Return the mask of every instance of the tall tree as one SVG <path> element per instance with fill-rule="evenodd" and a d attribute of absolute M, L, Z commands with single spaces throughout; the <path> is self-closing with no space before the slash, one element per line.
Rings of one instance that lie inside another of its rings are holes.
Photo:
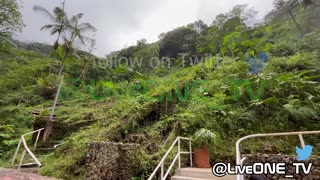
<path fill-rule="evenodd" d="M 81 57 L 76 54 L 73 48 L 73 44 L 76 39 L 79 39 L 82 44 L 85 44 L 89 42 L 91 46 L 89 49 L 89 53 L 92 53 L 93 50 L 96 44 L 96 43 L 95 39 L 90 38 L 83 34 L 89 31 L 95 32 L 97 28 L 93 27 L 90 23 L 81 23 L 79 22 L 81 18 L 82 18 L 84 14 L 83 13 L 79 13 L 71 18 L 68 22 L 68 25 L 67 32 L 64 37 L 63 36 L 64 40 L 65 51 L 70 54 L 74 54 L 77 58 L 83 60 L 84 64 L 82 72 L 80 78 L 85 82 L 88 71 L 89 65 L 89 60 L 87 56 Z M 60 70 L 59 74 L 61 74 L 63 70 L 63 65 Z"/>
<path fill-rule="evenodd" d="M 208 28 L 208 25 L 203 22 L 202 20 L 197 20 L 199 21 L 195 21 L 195 22 L 188 25 L 188 27 L 189 27 L 195 30 L 198 34 L 202 34 L 205 33 Z"/>
<path fill-rule="evenodd" d="M 95 32 L 96 28 L 91 25 L 91 24 L 87 22 L 83 23 L 80 23 L 80 19 L 82 18 L 84 14 L 80 13 L 76 15 L 71 17 L 69 21 L 69 19 L 67 19 L 67 25 L 66 32 L 63 37 L 64 41 L 64 56 L 61 60 L 62 64 L 59 73 L 61 75 L 63 71 L 64 65 L 64 63 L 66 59 L 69 55 L 74 55 L 78 58 L 80 59 L 80 58 L 75 52 L 73 46 L 75 40 L 77 39 L 84 45 L 89 42 L 89 43 L 93 43 L 94 39 L 90 38 L 85 35 L 86 32 L 90 31 Z"/>
<path fill-rule="evenodd" d="M 80 79 L 83 81 L 81 82 L 85 82 L 87 81 L 87 77 L 89 69 L 89 56 L 86 56 L 83 58 L 84 64 L 81 76 L 80 75 Z M 91 52 L 95 49 L 96 43 L 96 42 L 93 38 L 93 42 L 92 40 L 91 45 L 89 49 L 89 53 L 93 53 Z M 83 91 L 83 85 L 82 83 L 81 91 Z M 94 58 L 93 56 L 92 58 Z M 95 35 L 94 36 L 95 38 Z"/>
<path fill-rule="evenodd" d="M 210 33 L 215 32 L 212 34 L 216 36 L 216 38 L 217 44 L 219 48 L 219 50 L 223 55 L 224 37 L 234 32 L 238 28 L 242 28 L 242 26 L 245 30 L 248 26 L 252 26 L 254 24 L 257 13 L 253 8 L 249 8 L 247 4 L 243 4 L 241 5 L 237 5 L 231 9 L 228 13 L 222 14 L 217 15 L 215 19 L 212 24 L 213 29 L 211 30 L 215 30 L 208 33 Z"/>
<path fill-rule="evenodd" d="M 19 10 L 19 5 L 16 0 L 0 0 L 0 5 L 1 3 L 0 10 L 0 38 L 2 39 L 6 39 L 11 36 L 13 32 L 20 31 L 21 31 L 22 27 L 23 27 L 23 23 L 21 14 Z"/>
<path fill-rule="evenodd" d="M 64 9 L 64 2 L 62 8 L 58 7 L 54 8 L 53 15 L 46 9 L 40 6 L 34 6 L 34 10 L 37 12 L 40 12 L 49 17 L 54 24 L 49 24 L 42 27 L 41 30 L 50 29 L 51 35 L 58 34 L 57 40 L 55 42 L 54 49 L 54 53 L 61 63 L 61 66 L 59 72 L 59 76 L 63 77 L 62 74 L 63 74 L 64 64 L 67 58 L 73 55 L 80 59 L 80 57 L 74 52 L 73 44 L 76 39 L 79 39 L 82 44 L 84 44 L 88 41 L 94 41 L 83 34 L 88 31 L 95 31 L 96 29 L 89 23 L 80 23 L 80 19 L 82 18 L 84 14 L 80 13 L 74 16 L 69 19 Z M 51 133 L 53 124 L 53 120 L 50 118 L 46 125 L 45 131 L 43 136 L 44 142 L 48 139 Z M 60 37 L 63 37 L 63 45 L 59 45 Z M 53 112 L 55 107 L 54 106 L 50 117 L 52 117 Z M 56 96 L 59 96 L 58 92 Z"/>
<path fill-rule="evenodd" d="M 72 42 L 72 43 L 76 40 L 74 39 L 79 39 L 82 44 L 86 44 L 88 42 L 92 42 L 93 40 L 93 39 L 86 36 L 83 34 L 89 31 L 95 32 L 96 30 L 96 28 L 91 25 L 91 24 L 87 22 L 83 23 L 80 23 L 80 21 L 84 14 L 82 13 L 80 13 L 70 18 L 70 20 L 68 20 L 67 33 L 68 33 L 65 37 L 65 41 L 68 42 Z M 69 41 L 68 38 L 68 34 L 69 36 Z"/>
<path fill-rule="evenodd" d="M 160 42 L 160 46 L 159 55 L 160 57 L 164 57 L 177 58 L 179 53 L 186 53 L 190 55 L 194 55 L 195 53 L 195 47 L 196 49 L 195 42 L 197 37 L 197 33 L 193 28 L 187 27 L 181 27 L 176 29 L 165 34 L 163 38 Z"/>
<path fill-rule="evenodd" d="M 304 34 L 293 13 L 294 8 L 296 8 L 300 3 L 300 1 L 298 0 L 274 0 L 273 5 L 274 3 L 275 9 L 276 10 L 274 10 L 266 16 L 268 21 L 272 20 L 277 19 L 284 17 L 285 17 L 286 14 L 288 14 L 292 20 L 299 32 L 302 37 Z"/>
<path fill-rule="evenodd" d="M 74 53 L 73 48 L 73 44 L 76 39 L 80 39 L 80 42 L 84 44 L 90 40 L 91 43 L 92 39 L 82 34 L 88 31 L 95 31 L 96 29 L 89 23 L 79 23 L 80 19 L 82 18 L 84 14 L 80 13 L 74 16 L 69 19 L 65 11 L 64 12 L 65 1 L 61 7 L 55 7 L 52 15 L 46 8 L 39 6 L 34 6 L 34 10 L 43 14 L 49 18 L 52 22 L 52 24 L 48 24 L 42 27 L 41 30 L 50 30 L 51 35 L 59 34 L 54 44 L 54 51 L 60 51 L 58 58 L 61 62 L 61 66 L 59 71 L 59 75 L 61 75 L 63 71 L 65 59 L 70 55 Z M 59 42 L 61 37 L 63 37 L 63 53 L 62 50 L 58 50 Z"/>
<path fill-rule="evenodd" d="M 41 29 L 42 30 L 50 30 L 50 34 L 53 35 L 58 34 L 57 38 L 54 44 L 54 50 L 56 50 L 59 44 L 59 41 L 61 36 L 67 29 L 69 25 L 67 16 L 64 10 L 64 2 L 61 9 L 61 7 L 55 7 L 52 14 L 46 8 L 39 6 L 35 6 L 33 7 L 34 11 L 41 13 L 49 18 L 52 23 L 53 24 L 48 24 L 43 26 Z"/>
<path fill-rule="evenodd" d="M 255 8 L 249 8 L 247 4 L 240 4 L 242 5 L 237 5 L 232 8 L 232 9 L 227 15 L 230 19 L 234 18 L 238 19 L 237 18 L 241 20 L 241 23 L 243 23 L 248 26 L 250 26 L 254 25 L 258 12 L 253 9 Z"/>

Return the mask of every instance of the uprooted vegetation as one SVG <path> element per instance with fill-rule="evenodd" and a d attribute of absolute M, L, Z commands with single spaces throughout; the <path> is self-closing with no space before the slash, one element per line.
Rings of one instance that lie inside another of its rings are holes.
<path fill-rule="evenodd" d="M 137 178 L 145 179 L 157 164 L 167 148 L 177 136 L 190 137 L 199 129 L 205 128 L 217 133 L 219 145 L 211 148 L 212 162 L 235 162 L 235 144 L 238 139 L 249 134 L 292 131 L 319 130 L 320 124 L 319 47 L 320 34 L 318 25 L 303 30 L 303 38 L 287 16 L 279 22 L 273 21 L 266 25 L 248 26 L 244 21 L 243 14 L 237 15 L 234 11 L 219 16 L 210 27 L 199 21 L 166 33 L 158 42 L 149 44 L 142 40 L 136 45 L 115 53 L 120 57 L 145 57 L 141 68 L 103 67 L 85 60 L 95 58 L 90 53 L 80 52 L 81 61 L 70 55 L 63 63 L 65 79 L 54 116 L 58 121 L 55 125 L 49 142 L 39 144 L 45 147 L 52 146 L 56 141 L 64 143 L 54 151 L 41 154 L 40 159 L 44 166 L 40 170 L 41 174 L 66 179 L 82 179 L 84 174 L 84 166 L 88 143 L 95 141 L 128 142 L 141 144 L 134 157 L 132 167 Z M 56 54 L 63 53 L 63 46 L 59 46 L 55 55 L 48 57 L 38 52 L 22 50 L 1 42 L 5 51 L 0 52 L 4 60 L 0 60 L 0 115 L 2 119 L 0 123 L 0 150 L 1 164 L 8 166 L 8 162 L 13 155 L 20 135 L 44 126 L 50 114 L 50 110 L 60 79 L 59 72 L 62 62 Z M 267 152 L 292 154 L 293 148 L 297 143 L 297 139 L 287 138 L 282 139 L 266 138 L 262 140 L 250 140 L 243 145 L 245 153 Z M 153 69 L 148 66 L 148 58 L 153 57 L 169 56 L 173 62 L 169 66 L 163 66 Z M 314 15 L 304 11 L 305 5 L 294 9 L 298 23 L 313 23 L 304 20 Z M 182 60 L 178 53 L 188 53 L 186 67 L 181 67 Z M 221 56 L 204 58 L 202 62 L 194 63 L 207 54 L 217 54 Z M 306 141 L 311 144 L 317 141 L 318 137 L 306 137 Z M 234 10 L 245 10 L 246 6 L 237 6 Z M 317 8 L 319 4 L 315 3 L 307 8 Z M 277 15 L 270 13 L 271 18 Z M 185 40 L 184 35 L 190 37 Z M 173 40 L 179 44 L 172 44 Z"/>

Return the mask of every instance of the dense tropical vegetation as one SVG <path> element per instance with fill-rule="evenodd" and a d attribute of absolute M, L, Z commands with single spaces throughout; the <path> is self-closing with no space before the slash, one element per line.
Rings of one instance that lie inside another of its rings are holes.
<path fill-rule="evenodd" d="M 7 166 L 19 141 L 19 136 L 36 128 L 45 127 L 60 79 L 63 74 L 65 79 L 55 113 L 61 128 L 53 128 L 49 140 L 41 145 L 48 146 L 57 141 L 66 142 L 53 152 L 41 155 L 40 159 L 45 166 L 41 169 L 41 174 L 67 179 L 82 179 L 84 172 L 84 159 L 86 155 L 87 145 L 90 141 L 104 141 L 127 142 L 130 134 L 145 134 L 149 137 L 136 154 L 133 166 L 136 170 L 136 176 L 143 179 L 149 175 L 163 154 L 165 148 L 178 136 L 190 137 L 201 128 L 209 129 L 216 135 L 220 145 L 212 147 L 212 162 L 221 161 L 235 162 L 235 143 L 240 137 L 251 134 L 289 131 L 320 130 L 320 63 L 320 2 L 315 0 L 274 0 L 274 11 L 269 13 L 261 23 L 256 23 L 257 12 L 246 5 L 238 5 L 228 12 L 217 16 L 209 26 L 200 20 L 160 35 L 157 42 L 149 43 L 144 39 L 137 41 L 136 45 L 109 54 L 104 58 L 95 57 L 91 52 L 95 45 L 92 33 L 96 30 L 90 23 L 81 23 L 82 13 L 69 17 L 63 7 L 56 7 L 52 13 L 43 7 L 35 6 L 34 10 L 45 15 L 51 20 L 53 24 L 44 25 L 42 30 L 49 30 L 51 35 L 58 36 L 52 46 L 37 43 L 27 44 L 12 39 L 10 35 L 24 27 L 16 0 L 0 0 L 0 83 L 0 165 Z M 247 153 L 261 152 L 292 153 L 298 141 L 290 138 L 278 139 L 267 138 L 262 141 L 257 140 L 248 142 L 244 146 Z M 72 47 L 76 38 L 88 46 L 88 52 L 78 50 Z M 122 58 L 135 61 L 134 66 L 118 60 Z M 320 138 L 307 137 L 307 142 L 314 143 Z M 33 117 L 30 112 L 35 110 L 40 112 L 38 117 Z"/>

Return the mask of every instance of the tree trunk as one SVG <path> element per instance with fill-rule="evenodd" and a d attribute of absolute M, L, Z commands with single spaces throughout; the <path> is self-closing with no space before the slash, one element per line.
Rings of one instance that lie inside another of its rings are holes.
<path fill-rule="evenodd" d="M 59 75 L 60 77 L 63 73 L 63 72 L 65 61 L 68 55 L 68 51 L 66 52 L 65 53 L 65 54 L 61 61 L 62 61 L 61 66 L 59 71 Z"/>
<path fill-rule="evenodd" d="M 59 73 L 58 75 L 61 76 L 63 72 L 64 66 L 64 59 L 63 61 L 60 68 Z"/>
<path fill-rule="evenodd" d="M 45 142 L 50 138 L 48 137 L 52 134 L 53 120 L 49 119 L 46 124 L 45 129 L 43 136 L 43 141 Z"/>
<path fill-rule="evenodd" d="M 291 17 L 293 21 L 300 33 L 301 37 L 305 36 L 304 35 L 301 28 L 297 22 L 291 10 L 288 10 L 288 12 Z"/>
<path fill-rule="evenodd" d="M 81 76 L 78 78 L 81 79 L 82 82 L 80 86 L 81 86 L 80 88 L 80 92 L 83 92 L 85 87 L 85 84 L 87 79 L 88 67 L 89 69 L 88 65 L 89 65 L 88 61 L 85 61 L 85 62 Z"/>
<path fill-rule="evenodd" d="M 62 10 L 63 9 L 64 12 L 65 10 L 65 0 L 63 2 L 62 8 L 63 6 Z"/>
<path fill-rule="evenodd" d="M 54 120 L 53 118 L 55 109 L 57 104 L 60 92 L 63 82 L 64 78 L 64 75 L 62 75 L 60 81 L 56 96 L 55 97 L 55 98 L 52 108 L 48 122 L 47 122 L 43 136 L 43 141 L 46 142 L 51 134 L 52 133 L 52 129 Z"/>
<path fill-rule="evenodd" d="M 57 93 L 55 99 L 50 116 L 50 117 L 46 125 L 45 130 L 43 136 L 43 141 L 45 142 L 47 141 L 49 137 L 52 132 L 53 123 L 54 121 L 53 117 L 56 106 L 60 92 L 61 87 L 63 82 L 64 76 L 62 75 L 63 73 L 64 63 L 67 56 L 67 52 L 62 60 L 62 62 L 61 67 L 59 71 L 59 75 L 61 78 Z M 59 41 L 61 33 L 62 32 L 59 32 L 58 37 L 56 41 L 54 46 L 54 50 L 58 50 L 57 49 L 59 45 Z M 65 0 L 63 2 L 63 11 L 65 11 Z M 62 27 L 62 24 L 61 25 Z"/>

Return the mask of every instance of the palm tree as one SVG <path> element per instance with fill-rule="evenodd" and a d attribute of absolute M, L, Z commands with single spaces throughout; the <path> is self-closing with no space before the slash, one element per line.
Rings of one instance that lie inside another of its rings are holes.
<path fill-rule="evenodd" d="M 79 39 L 81 43 L 85 45 L 88 42 L 93 43 L 94 39 L 88 37 L 83 34 L 89 31 L 95 32 L 97 28 L 93 27 L 89 22 L 81 23 L 79 22 L 81 18 L 82 18 L 84 14 L 80 13 L 76 15 L 69 19 L 67 19 L 67 23 L 66 32 L 63 38 L 64 40 L 64 44 L 65 56 L 62 60 L 62 65 L 59 74 L 62 74 L 63 69 L 64 65 L 64 62 L 67 56 L 72 54 L 76 56 L 79 60 L 80 58 L 76 53 L 73 48 L 73 44 L 76 39 Z"/>
<path fill-rule="evenodd" d="M 87 76 L 89 69 L 89 61 L 88 56 L 85 56 L 83 59 L 84 63 L 82 72 L 79 78 L 80 80 L 81 78 L 82 82 L 86 82 Z M 92 53 L 93 49 L 95 48 L 96 42 L 94 39 L 91 43 L 91 45 L 88 52 L 91 53 Z M 83 83 L 81 86 L 81 91 L 83 91 Z M 94 36 L 95 38 L 95 35 Z"/>
<path fill-rule="evenodd" d="M 86 42 L 92 42 L 93 40 L 93 39 L 86 36 L 82 34 L 88 31 L 96 32 L 96 28 L 91 25 L 91 24 L 87 22 L 83 23 L 79 23 L 80 19 L 82 18 L 84 14 L 83 13 L 79 13 L 71 18 L 68 23 L 68 31 L 69 31 L 71 36 L 70 37 L 70 41 L 72 42 L 77 38 L 82 42 L 80 43 L 86 44 Z"/>
<path fill-rule="evenodd" d="M 46 30 L 50 29 L 51 35 L 58 34 L 57 40 L 55 42 L 54 49 L 61 63 L 61 66 L 59 72 L 59 76 L 63 77 L 62 75 L 65 61 L 69 56 L 74 55 L 78 57 L 73 48 L 73 44 L 76 39 L 80 39 L 80 42 L 84 44 L 89 41 L 93 41 L 93 39 L 89 38 L 82 33 L 89 31 L 95 31 L 96 29 L 89 23 L 79 23 L 80 19 L 82 18 L 84 14 L 80 13 L 74 16 L 70 19 L 68 18 L 64 9 L 64 2 L 63 4 L 63 8 L 56 7 L 54 10 L 54 15 L 44 8 L 39 6 L 35 6 L 34 9 L 37 12 L 41 12 L 50 18 L 53 24 L 49 24 L 42 27 L 41 30 Z M 43 136 L 44 142 L 48 139 L 50 135 L 52 130 L 53 122 L 51 118 L 50 118 L 46 125 L 45 131 Z M 62 35 L 64 42 L 62 46 L 59 45 L 59 40 Z M 55 107 L 54 105 L 51 113 L 52 115 L 54 111 Z M 57 95 L 58 98 L 58 92 Z M 55 101 L 56 102 L 57 98 Z"/>
<path fill-rule="evenodd" d="M 58 46 L 61 35 L 62 34 L 65 32 L 68 26 L 68 19 L 66 14 L 64 10 L 64 2 L 62 8 L 58 7 L 55 7 L 52 15 L 46 8 L 39 6 L 34 6 L 33 9 L 36 12 L 42 13 L 43 14 L 49 18 L 52 22 L 52 24 L 48 24 L 42 27 L 41 30 L 50 30 L 50 33 L 51 35 L 58 34 L 57 40 L 55 41 L 54 46 L 54 50 L 56 50 Z"/>
<path fill-rule="evenodd" d="M 69 55 L 74 54 L 73 45 L 75 39 L 79 39 L 82 44 L 93 41 L 94 40 L 82 34 L 88 31 L 96 31 L 96 28 L 89 23 L 79 23 L 80 19 L 82 18 L 84 14 L 80 13 L 74 16 L 69 19 L 64 10 L 65 2 L 63 2 L 62 8 L 58 7 L 54 8 L 53 15 L 45 8 L 40 6 L 34 6 L 33 11 L 40 12 L 49 18 L 52 22 L 52 24 L 48 24 L 42 27 L 41 30 L 50 30 L 50 35 L 58 34 L 57 39 L 54 44 L 54 50 L 58 50 L 59 42 L 60 38 L 63 36 L 64 43 L 63 47 L 64 51 L 63 56 L 59 58 L 61 62 L 61 66 L 59 71 L 59 75 L 61 75 L 63 71 L 64 65 L 65 60 Z"/>
<path fill-rule="evenodd" d="M 278 19 L 286 15 L 286 14 L 290 14 L 289 15 L 297 28 L 301 36 L 303 36 L 304 35 L 302 29 L 298 23 L 293 13 L 293 9 L 297 7 L 301 2 L 300 0 L 274 0 L 274 2 L 273 3 L 276 9 L 272 11 L 272 12 L 267 15 L 267 19 L 268 17 L 272 17 L 272 19 Z"/>

